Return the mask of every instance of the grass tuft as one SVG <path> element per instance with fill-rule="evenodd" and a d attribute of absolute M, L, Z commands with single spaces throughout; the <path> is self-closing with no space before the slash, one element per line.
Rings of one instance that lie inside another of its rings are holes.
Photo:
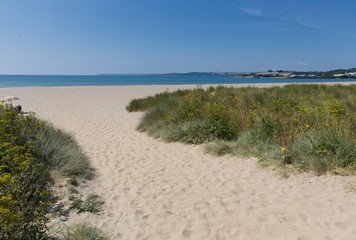
<path fill-rule="evenodd" d="M 96 227 L 92 226 L 87 223 L 83 223 L 73 224 L 68 226 L 66 225 L 56 226 L 56 229 L 51 229 L 50 235 L 50 239 L 63 240 L 107 240 L 109 239 L 109 235 L 103 232 L 103 231 Z"/>
<path fill-rule="evenodd" d="M 103 203 L 99 195 L 93 194 L 88 194 L 83 202 L 82 197 L 82 195 L 80 194 L 78 198 L 78 196 L 70 195 L 69 198 L 70 202 L 71 200 L 70 208 L 72 209 L 76 209 L 79 213 L 83 212 L 87 212 L 96 213 L 100 211 L 101 206 Z"/>
<path fill-rule="evenodd" d="M 70 177 L 88 178 L 92 175 L 92 170 L 88 159 L 74 139 L 71 135 L 53 127 L 46 123 L 43 127 L 43 132 L 35 137 L 34 144 L 35 148 L 34 148 L 37 158 L 46 163 L 46 165 L 50 170 L 58 172 L 61 176 Z"/>

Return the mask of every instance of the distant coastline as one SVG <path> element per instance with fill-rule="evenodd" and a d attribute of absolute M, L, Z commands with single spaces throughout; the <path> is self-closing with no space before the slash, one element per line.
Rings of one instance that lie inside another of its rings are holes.
<path fill-rule="evenodd" d="M 310 83 L 314 82 L 318 83 L 337 82 L 356 82 L 356 68 L 354 72 L 349 70 L 348 71 L 342 70 L 335 71 L 331 73 L 327 72 L 323 73 L 319 72 L 301 72 L 271 71 L 256 73 L 217 72 L 201 72 L 179 73 L 151 74 L 109 74 L 87 75 L 0 75 L 0 88 L 27 87 L 50 87 L 73 86 L 123 86 L 146 85 L 179 85 L 190 84 L 194 85 L 201 84 L 247 84 L 270 83 Z M 355 73 L 355 75 L 344 75 L 349 74 Z M 345 73 L 338 73 L 341 71 Z M 337 74 L 342 74 L 341 76 Z"/>
<path fill-rule="evenodd" d="M 197 72 L 179 73 L 175 73 L 157 74 L 155 75 L 168 76 L 217 76 L 222 77 L 245 78 L 281 78 L 304 79 L 316 79 L 320 78 L 325 79 L 356 79 L 356 68 L 352 68 L 350 69 L 340 69 L 327 71 L 323 72 L 313 71 L 304 72 L 292 71 L 285 71 L 281 70 L 275 71 L 270 70 L 263 72 L 253 72 L 245 73 L 247 72 L 242 73 L 234 72 Z"/>

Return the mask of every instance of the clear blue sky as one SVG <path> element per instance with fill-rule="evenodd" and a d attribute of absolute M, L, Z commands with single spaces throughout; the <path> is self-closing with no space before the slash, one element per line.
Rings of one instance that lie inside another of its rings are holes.
<path fill-rule="evenodd" d="M 173 0 L 0 0 L 0 74 L 88 74 L 111 73 L 156 73 L 202 71 L 229 71 L 244 72 L 269 70 L 326 70 L 356 67 L 356 0 Z"/>

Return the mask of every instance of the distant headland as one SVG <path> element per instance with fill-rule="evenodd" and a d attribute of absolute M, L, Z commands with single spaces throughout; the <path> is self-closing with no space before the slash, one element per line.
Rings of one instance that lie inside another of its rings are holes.
<path fill-rule="evenodd" d="M 326 79 L 356 79 L 356 68 L 351 68 L 349 69 L 340 69 L 327 71 L 323 72 L 315 71 L 302 72 L 296 71 L 286 71 L 280 70 L 276 71 L 270 70 L 263 72 L 243 72 L 245 73 L 237 72 L 199 72 L 177 73 L 153 74 L 146 74 L 148 75 L 171 76 L 201 76 L 199 77 L 210 76 L 232 77 L 251 78 L 299 78 L 297 79 L 305 78 L 309 78 L 313 79 L 317 78 Z"/>
<path fill-rule="evenodd" d="M 308 72 L 286 71 L 278 70 L 280 71 L 275 71 L 269 70 L 265 72 L 244 73 L 240 74 L 234 74 L 230 76 L 233 77 L 245 77 L 258 78 L 262 77 L 267 78 L 309 78 L 336 79 L 356 79 L 356 68 L 353 68 L 349 69 L 340 69 L 323 72 L 312 71 Z"/>

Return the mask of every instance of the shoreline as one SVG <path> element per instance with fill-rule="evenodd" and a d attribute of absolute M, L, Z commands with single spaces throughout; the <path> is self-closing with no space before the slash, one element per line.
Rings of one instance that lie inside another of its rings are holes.
<path fill-rule="evenodd" d="M 0 88 L 0 98 L 11 95 L 21 97 L 14 105 L 21 104 L 24 111 L 34 111 L 38 117 L 51 122 L 57 127 L 72 134 L 89 158 L 96 172 L 95 178 L 79 187 L 82 192 L 98 194 L 104 200 L 103 211 L 98 215 L 87 213 L 78 214 L 71 212 L 67 223 L 71 223 L 84 221 L 101 228 L 115 239 L 295 239 L 352 239 L 356 233 L 354 222 L 356 215 L 356 195 L 345 190 L 347 182 L 356 180 L 354 176 L 348 177 L 326 175 L 318 177 L 304 173 L 281 180 L 272 170 L 259 168 L 256 158 L 239 158 L 230 156 L 216 157 L 203 153 L 200 146 L 185 145 L 178 143 L 166 143 L 148 136 L 135 130 L 143 113 L 127 113 L 125 107 L 132 99 L 148 96 L 167 90 L 171 91 L 195 87 L 198 85 L 137 85 L 133 86 L 88 86 Z M 260 87 L 283 86 L 291 83 L 277 84 L 224 84 L 222 85 L 244 87 L 249 86 Z M 213 84 L 201 84 L 203 88 Z M 356 84 L 345 81 L 344 85 Z"/>
<path fill-rule="evenodd" d="M 94 87 L 107 86 L 111 87 L 118 86 L 150 86 L 173 85 L 202 85 L 221 84 L 225 85 L 232 84 L 281 84 L 296 83 L 301 84 L 305 83 L 307 84 L 314 83 L 318 84 L 339 83 L 356 83 L 356 79 L 333 79 L 305 78 L 307 79 L 299 78 L 246 78 L 226 77 L 212 76 L 204 78 L 205 77 L 191 76 L 161 76 L 153 77 L 149 75 L 136 76 L 132 75 L 124 76 L 119 76 L 115 78 L 108 76 L 101 78 L 100 75 L 80 76 L 67 76 L 53 75 L 47 76 L 43 75 L 36 76 L 28 75 L 10 75 L 9 79 L 5 78 L 0 75 L 0 88 L 15 88 L 19 87 L 23 88 L 32 87 L 81 87 L 89 86 Z"/>
<path fill-rule="evenodd" d="M 18 87 L 0 87 L 0 90 L 4 90 L 19 89 L 25 89 L 48 88 L 104 88 L 111 88 L 122 87 L 126 88 L 135 87 L 149 87 L 147 88 L 155 87 L 159 88 L 166 87 L 171 87 L 175 89 L 182 87 L 185 89 L 199 86 L 203 86 L 207 87 L 212 86 L 217 86 L 224 85 L 222 86 L 243 87 L 267 87 L 282 86 L 294 84 L 305 84 L 310 85 L 314 84 L 323 85 L 321 84 L 330 85 L 338 85 L 336 84 L 345 85 L 351 85 L 356 84 L 356 80 L 354 81 L 328 82 L 287 82 L 265 83 L 225 83 L 203 84 L 163 84 L 141 85 L 97 85 L 63 86 L 40 86 Z"/>

